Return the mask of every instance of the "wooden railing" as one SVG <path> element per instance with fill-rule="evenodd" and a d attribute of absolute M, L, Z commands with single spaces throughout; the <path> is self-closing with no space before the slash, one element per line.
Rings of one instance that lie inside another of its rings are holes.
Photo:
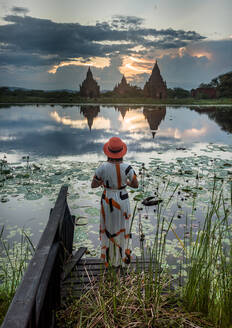
<path fill-rule="evenodd" d="M 60 278 L 62 271 L 63 264 L 72 253 L 73 238 L 74 230 L 74 219 L 69 210 L 67 202 L 67 187 L 63 186 L 60 191 L 54 207 L 51 211 L 47 225 L 41 237 L 35 253 L 28 266 L 21 283 L 18 288 L 6 315 L 1 328 L 20 328 L 55 327 L 55 311 L 60 303 Z"/>

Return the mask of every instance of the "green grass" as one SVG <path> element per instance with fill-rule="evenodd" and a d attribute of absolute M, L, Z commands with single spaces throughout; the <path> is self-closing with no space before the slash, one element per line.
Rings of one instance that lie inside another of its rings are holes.
<path fill-rule="evenodd" d="M 223 327 L 225 328 L 232 327 L 232 241 L 231 206 L 226 208 L 223 197 L 223 189 L 218 193 L 215 192 L 215 184 L 214 186 L 211 201 L 206 216 L 202 230 L 199 230 L 195 242 L 190 237 L 189 244 L 185 247 L 189 249 L 186 259 L 188 275 L 184 286 L 182 290 L 183 301 L 187 310 L 201 312 L 213 322 L 216 327 Z M 224 239 L 229 238 L 229 244 L 225 246 Z"/>
<path fill-rule="evenodd" d="M 0 324 L 1 324 L 7 311 L 12 299 L 13 299 L 16 290 L 26 269 L 28 263 L 32 256 L 34 252 L 34 248 L 28 236 L 25 231 L 21 231 L 20 242 L 10 242 L 4 238 L 4 227 L 2 227 L 0 233 L 0 297 Z"/>
<path fill-rule="evenodd" d="M 85 104 L 126 104 L 155 105 L 163 104 L 178 105 L 232 105 L 232 98 L 204 99 L 186 98 L 178 99 L 174 99 L 170 98 L 164 99 L 158 99 L 138 97 L 137 98 L 125 97 L 106 97 L 102 96 L 97 98 L 82 98 L 74 94 L 69 97 L 54 97 L 44 96 L 46 97 L 28 96 L 23 97 L 15 96 L 17 97 L 9 96 L 1 96 L 1 103 L 7 103 L 11 104 L 22 103 L 29 103 L 33 104 L 40 103 L 54 103 Z"/>

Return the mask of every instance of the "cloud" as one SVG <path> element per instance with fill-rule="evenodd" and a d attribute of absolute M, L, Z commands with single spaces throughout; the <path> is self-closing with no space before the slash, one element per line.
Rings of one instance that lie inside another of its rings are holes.
<path fill-rule="evenodd" d="M 159 59 L 159 65 L 167 82 L 169 87 L 180 86 L 190 89 L 195 88 L 202 82 L 210 82 L 212 78 L 232 70 L 232 64 L 231 60 L 232 56 L 232 40 L 224 40 L 210 41 L 206 40 L 187 45 L 179 54 L 166 54 Z"/>
<path fill-rule="evenodd" d="M 78 23 L 57 23 L 50 20 L 35 18 L 28 16 L 23 17 L 15 15 L 9 15 L 5 17 L 5 25 L 0 26 L 0 42 L 5 45 L 4 51 L 8 54 L 13 47 L 22 54 L 26 52 L 41 55 L 55 55 L 61 60 L 68 60 L 74 57 L 80 57 L 87 58 L 91 56 L 104 56 L 117 53 L 124 54 L 130 53 L 132 48 L 139 45 L 149 49 L 153 47 L 164 48 L 176 48 L 187 45 L 191 41 L 197 41 L 204 38 L 197 33 L 192 31 L 174 30 L 170 29 L 164 30 L 149 29 L 141 27 L 142 22 L 142 18 L 117 16 L 110 22 L 97 23 L 94 25 L 82 25 Z M 152 36 L 156 38 L 152 42 L 147 36 Z M 112 42 L 112 44 L 101 44 L 105 41 Z"/>
<path fill-rule="evenodd" d="M 205 37 L 194 31 L 175 30 L 170 28 L 158 30 L 153 28 L 143 27 L 144 19 L 133 16 L 114 16 L 107 22 L 97 22 L 93 25 L 85 25 L 77 23 L 59 23 L 46 19 L 37 18 L 26 15 L 28 9 L 21 7 L 13 7 L 13 15 L 5 16 L 5 25 L 0 25 L 0 85 L 10 85 L 46 89 L 70 88 L 76 90 L 85 77 L 87 64 L 92 66 L 94 75 L 102 89 L 112 89 L 121 78 L 122 73 L 126 74 L 132 84 L 143 86 L 148 78 L 156 58 L 157 58 L 162 75 L 169 87 L 181 86 L 190 89 L 197 86 L 202 82 L 208 82 L 214 77 L 232 69 L 231 61 L 232 55 L 232 39 L 213 41 L 207 41 Z M 55 73 L 49 75 L 49 71 Z"/>
<path fill-rule="evenodd" d="M 27 8 L 23 7 L 13 6 L 11 10 L 13 14 L 21 14 L 25 15 L 30 12 L 29 11 Z"/>
<path fill-rule="evenodd" d="M 112 21 L 110 25 L 114 28 L 117 29 L 129 29 L 127 28 L 134 29 L 138 29 L 139 25 L 140 27 L 144 21 L 144 19 L 138 17 L 132 16 L 130 16 L 114 15 Z"/>

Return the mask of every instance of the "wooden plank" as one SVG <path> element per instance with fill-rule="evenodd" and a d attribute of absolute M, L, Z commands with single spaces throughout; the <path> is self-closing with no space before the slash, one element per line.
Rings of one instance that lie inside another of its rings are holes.
<path fill-rule="evenodd" d="M 98 258 L 83 258 L 79 261 L 78 266 L 82 265 L 97 264 L 104 264 L 103 261 Z M 131 264 L 140 263 L 148 263 L 152 262 L 150 260 L 145 258 L 144 260 L 140 258 L 132 258 L 131 263 Z"/>
<path fill-rule="evenodd" d="M 37 247 L 34 255 L 28 266 L 21 283 L 17 290 L 15 295 L 6 315 L 3 323 L 1 328 L 22 328 L 27 327 L 34 304 L 37 291 L 42 273 L 45 265 L 47 261 L 48 255 L 55 239 L 56 233 L 59 226 L 60 221 L 64 214 L 68 187 L 64 186 L 61 189 L 55 204 L 55 206 L 50 216 L 46 227 L 40 239 L 39 243 Z"/>
<path fill-rule="evenodd" d="M 57 243 L 53 244 L 50 252 L 48 257 L 46 265 L 42 274 L 36 297 L 36 326 L 37 326 L 39 322 L 40 314 L 46 294 L 47 288 L 53 267 L 54 264 L 60 247 L 59 242 L 55 242 Z"/>
<path fill-rule="evenodd" d="M 85 253 L 87 249 L 86 247 L 80 247 L 75 254 L 68 263 L 64 266 L 63 271 L 61 278 L 63 280 L 65 280 L 80 260 L 81 258 Z"/>

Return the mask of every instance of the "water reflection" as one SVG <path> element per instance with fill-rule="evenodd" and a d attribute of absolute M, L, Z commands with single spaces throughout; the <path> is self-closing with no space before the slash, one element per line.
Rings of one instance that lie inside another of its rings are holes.
<path fill-rule="evenodd" d="M 129 107 L 121 106 L 115 106 L 115 110 L 120 112 L 123 119 L 124 119 L 126 114 L 129 110 Z"/>
<path fill-rule="evenodd" d="M 20 153 L 32 154 L 36 156 L 78 156 L 80 161 L 85 155 L 97 160 L 101 159 L 102 153 L 102 146 L 107 139 L 114 135 L 120 135 L 129 147 L 128 155 L 133 158 L 141 156 L 145 159 L 150 157 L 168 153 L 169 157 L 173 155 L 177 148 L 186 148 L 190 151 L 200 143 L 220 143 L 230 144 L 231 140 L 227 133 L 232 133 L 232 121 L 231 110 L 209 108 L 203 109 L 199 116 L 199 109 L 195 107 L 191 108 L 183 107 L 176 108 L 165 106 L 146 107 L 138 106 L 94 106 L 86 105 L 80 106 L 38 105 L 40 106 L 32 105 L 28 106 L 7 106 L 0 110 L 0 153 Z"/>
<path fill-rule="evenodd" d="M 198 108 L 194 107 L 190 107 L 191 109 L 199 113 L 200 114 L 207 114 L 208 117 L 212 120 L 216 122 L 222 129 L 222 130 L 227 132 L 232 133 L 232 114 L 231 109 L 224 109 L 218 110 L 218 108 L 216 107 L 204 107 Z"/>
<path fill-rule="evenodd" d="M 97 117 L 100 112 L 100 106 L 81 106 L 80 111 L 84 116 L 85 117 L 87 118 L 89 128 L 90 132 L 93 124 L 94 119 Z"/>
<path fill-rule="evenodd" d="M 155 135 L 162 120 L 164 120 L 166 115 L 166 107 L 158 107 L 154 109 L 155 108 L 146 108 L 146 106 L 143 110 L 143 113 L 145 117 L 149 124 L 152 134 L 153 140 L 155 136 Z"/>

